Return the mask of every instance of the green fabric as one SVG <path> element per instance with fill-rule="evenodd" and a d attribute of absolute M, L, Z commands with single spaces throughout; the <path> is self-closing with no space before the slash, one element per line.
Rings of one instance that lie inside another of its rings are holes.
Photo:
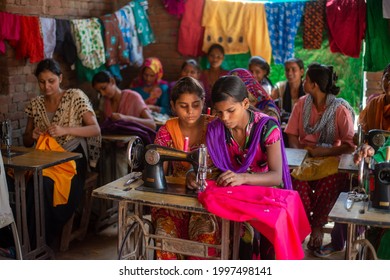
<path fill-rule="evenodd" d="M 384 162 L 386 159 L 386 151 L 388 146 L 390 146 L 390 137 L 388 137 L 386 141 L 383 145 L 383 146 L 379 148 L 375 155 L 373 156 L 374 160 L 378 163 Z"/>
<path fill-rule="evenodd" d="M 390 260 L 390 230 L 386 230 L 382 236 L 380 240 L 380 244 L 377 253 L 378 258 L 381 259 L 386 260 Z"/>
<path fill-rule="evenodd" d="M 364 58 L 364 70 L 372 72 L 383 71 L 389 62 L 390 60 L 390 33 L 389 24 L 388 20 L 382 17 L 382 1 L 372 0 L 367 2 L 367 12 L 366 21 L 367 23 L 365 40 L 366 38 L 366 52 Z"/>

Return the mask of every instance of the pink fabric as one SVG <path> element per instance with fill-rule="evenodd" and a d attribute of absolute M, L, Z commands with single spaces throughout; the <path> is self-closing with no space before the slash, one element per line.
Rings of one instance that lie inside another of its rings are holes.
<path fill-rule="evenodd" d="M 311 146 L 315 146 L 318 142 L 319 137 L 319 133 L 315 134 L 306 134 L 303 127 L 303 108 L 307 95 L 300 98 L 296 103 L 293 110 L 288 123 L 284 131 L 288 134 L 299 136 L 299 140 L 300 144 Z M 354 131 L 354 126 L 351 114 L 347 108 L 343 106 L 339 106 L 336 111 L 336 115 L 335 119 L 336 123 L 335 142 L 332 146 L 339 146 L 344 143 L 348 144 L 352 147 L 354 147 L 353 139 Z M 321 114 L 319 114 L 314 104 L 313 104 L 309 121 L 309 125 L 312 126 L 321 118 Z"/>
<path fill-rule="evenodd" d="M 199 193 L 198 199 L 207 210 L 212 213 L 225 219 L 242 222 L 247 221 L 262 234 L 273 244 L 275 249 L 276 259 L 301 259 L 305 256 L 302 246 L 302 242 L 311 230 L 306 214 L 299 195 L 297 191 L 258 186 L 252 186 L 244 185 L 236 187 L 218 187 L 214 181 L 209 180 L 207 188 L 204 192 Z"/>
<path fill-rule="evenodd" d="M 326 18 L 329 32 L 329 40 L 330 50 L 333 52 L 338 52 L 351 57 L 359 58 L 363 39 L 364 39 L 366 26 L 366 5 L 365 1 L 357 0 L 328 0 L 326 6 Z"/>
<path fill-rule="evenodd" d="M 178 37 L 178 51 L 181 55 L 186 56 L 197 57 L 203 55 L 202 48 L 204 31 L 204 27 L 201 26 L 203 12 L 204 0 L 187 0 L 185 4 L 185 9 L 180 25 Z"/>
<path fill-rule="evenodd" d="M 4 54 L 6 50 L 4 40 L 11 40 L 18 41 L 20 37 L 20 32 L 21 28 L 20 21 L 20 16 L 18 15 L 12 14 L 5 12 L 0 12 L 0 53 Z"/>
<path fill-rule="evenodd" d="M 120 113 L 124 115 L 139 117 L 141 116 L 142 111 L 148 108 L 140 94 L 134 91 L 126 89 L 122 91 L 122 95 L 119 106 L 118 111 L 118 113 Z M 110 104 L 111 104 L 110 100 L 105 99 L 104 102 L 104 113 L 106 117 L 108 117 L 112 115 L 112 109 Z"/>

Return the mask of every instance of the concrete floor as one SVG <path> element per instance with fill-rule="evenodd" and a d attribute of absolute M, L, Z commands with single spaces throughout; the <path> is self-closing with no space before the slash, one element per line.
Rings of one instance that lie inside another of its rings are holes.
<path fill-rule="evenodd" d="M 62 252 L 56 251 L 55 254 L 56 259 L 61 260 L 113 260 L 117 259 L 117 228 L 115 224 L 97 233 L 91 230 L 83 241 L 78 241 L 76 240 L 71 242 L 69 248 L 66 252 Z M 310 251 L 306 249 L 306 245 L 309 239 L 308 236 L 302 246 L 305 248 L 305 256 L 304 260 L 344 260 L 344 251 L 335 254 L 327 258 L 319 258 L 313 255 Z M 330 235 L 325 233 L 323 245 L 330 242 Z"/>

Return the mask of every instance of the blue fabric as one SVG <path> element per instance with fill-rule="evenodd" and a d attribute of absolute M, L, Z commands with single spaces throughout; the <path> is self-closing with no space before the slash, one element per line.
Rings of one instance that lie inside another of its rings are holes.
<path fill-rule="evenodd" d="M 305 2 L 292 2 L 288 3 L 266 3 L 265 6 L 270 39 L 272 48 L 272 53 L 275 64 L 283 64 L 288 59 L 294 57 L 294 42 L 297 31 L 300 25 L 302 16 L 304 11 Z"/>
<path fill-rule="evenodd" d="M 166 114 L 170 115 L 171 114 L 170 107 L 169 92 L 169 88 L 167 84 L 159 84 L 160 89 L 161 87 L 162 92 L 161 96 L 158 99 L 155 105 L 156 105 L 162 108 L 161 109 L 160 113 L 162 114 Z M 141 95 L 144 100 L 148 99 L 150 96 L 150 94 L 144 91 L 142 87 L 135 87 L 131 89 L 135 91 L 136 91 Z"/>

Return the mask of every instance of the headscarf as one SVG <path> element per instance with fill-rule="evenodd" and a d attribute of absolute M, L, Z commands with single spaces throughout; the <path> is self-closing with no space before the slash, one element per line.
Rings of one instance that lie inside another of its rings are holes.
<path fill-rule="evenodd" d="M 276 111 L 277 115 L 280 113 L 278 108 L 272 99 L 266 91 L 262 86 L 247 69 L 241 68 L 237 68 L 229 71 L 228 75 L 234 75 L 239 77 L 244 83 L 247 89 L 250 100 L 256 100 L 255 107 L 263 111 L 267 107 L 272 110 Z"/>
<path fill-rule="evenodd" d="M 158 58 L 154 57 L 150 57 L 145 59 L 143 64 L 142 65 L 138 76 L 134 81 L 132 85 L 132 87 L 142 87 L 145 85 L 142 76 L 144 71 L 146 67 L 150 68 L 155 74 L 156 76 L 155 85 L 164 84 L 167 82 L 162 80 L 163 74 L 163 68 L 161 62 Z"/>

